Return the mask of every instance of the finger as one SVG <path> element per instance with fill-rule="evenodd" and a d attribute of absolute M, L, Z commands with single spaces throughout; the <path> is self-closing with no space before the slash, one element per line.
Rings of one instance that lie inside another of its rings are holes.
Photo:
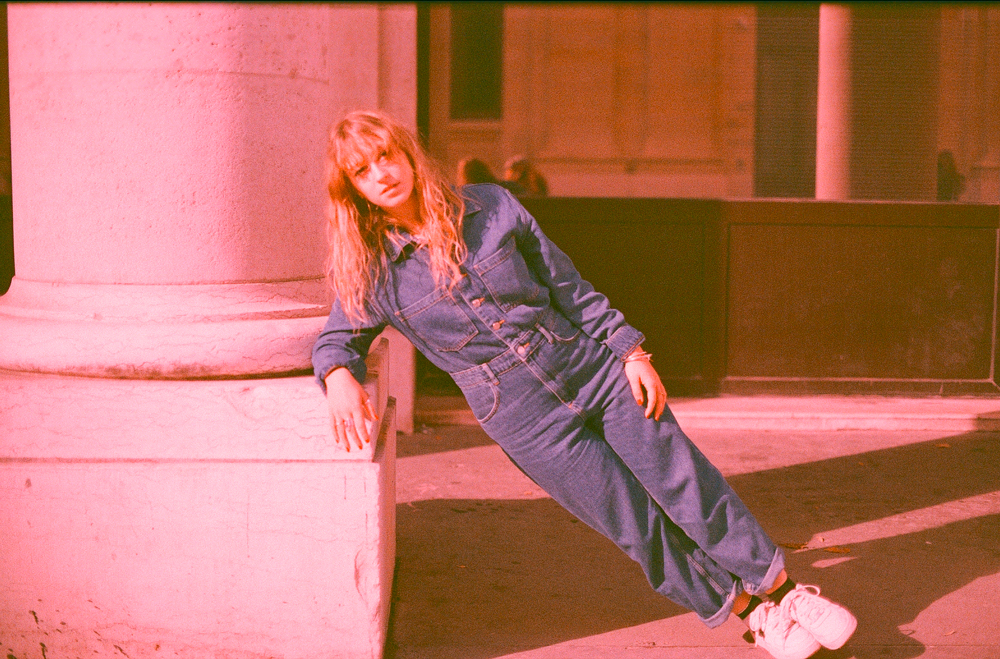
<path fill-rule="evenodd" d="M 336 442 L 338 446 L 349 452 L 350 450 L 350 445 L 347 440 L 342 420 L 338 418 L 334 418 L 332 424 Z"/>
<path fill-rule="evenodd" d="M 645 377 L 642 383 L 643 388 L 646 394 L 645 397 L 645 417 L 650 419 L 655 409 L 657 402 L 657 392 L 655 382 L 651 382 L 649 377 Z"/>
<path fill-rule="evenodd" d="M 643 393 L 641 385 L 639 378 L 628 378 L 632 392 L 637 404 L 641 406 L 643 405 Z"/>
<path fill-rule="evenodd" d="M 373 422 L 377 419 L 378 415 L 376 410 L 370 398 L 366 398 L 364 402 L 366 412 L 368 416 Z"/>
<path fill-rule="evenodd" d="M 351 422 L 356 439 L 357 439 L 359 448 L 370 441 L 370 438 L 367 426 L 365 422 L 365 417 L 363 409 L 360 409 L 355 411 Z"/>
<path fill-rule="evenodd" d="M 667 393 L 664 387 L 658 387 L 657 406 L 655 417 L 658 422 L 666 406 Z"/>
<path fill-rule="evenodd" d="M 363 445 L 357 428 L 355 425 L 352 417 L 347 417 L 344 421 L 345 434 L 350 444 L 357 447 L 360 451 Z"/>
<path fill-rule="evenodd" d="M 370 436 L 365 419 L 365 411 L 362 409 L 355 412 L 353 419 L 353 423 L 356 434 L 360 443 L 370 443 Z"/>
<path fill-rule="evenodd" d="M 343 445 L 348 452 L 350 452 L 352 447 L 351 446 L 350 435 L 349 430 L 346 425 L 343 419 L 341 419 L 339 425 L 341 432 L 342 441 Z"/>

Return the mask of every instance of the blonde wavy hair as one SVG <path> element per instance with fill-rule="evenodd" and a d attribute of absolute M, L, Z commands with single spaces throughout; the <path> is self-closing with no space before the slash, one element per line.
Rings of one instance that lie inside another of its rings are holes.
<path fill-rule="evenodd" d="M 356 111 L 348 114 L 334 125 L 330 131 L 326 155 L 326 178 L 329 197 L 327 207 L 327 232 L 329 247 L 326 269 L 327 278 L 349 319 L 356 325 L 369 317 L 371 295 L 379 283 L 385 281 L 389 263 L 384 238 L 391 227 L 385 213 L 357 191 L 349 178 L 361 166 L 374 160 L 384 151 L 390 154 L 403 153 L 414 170 L 414 185 L 422 227 L 420 237 L 427 242 L 431 272 L 436 286 L 450 290 L 461 276 L 459 267 L 468 253 L 462 237 L 463 200 L 443 176 L 437 166 L 407 129 L 387 115 L 376 111 Z"/>

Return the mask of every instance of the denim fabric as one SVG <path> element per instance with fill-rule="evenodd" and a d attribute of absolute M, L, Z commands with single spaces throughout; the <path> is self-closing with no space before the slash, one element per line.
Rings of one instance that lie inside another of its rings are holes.
<path fill-rule="evenodd" d="M 336 303 L 312 354 L 318 380 L 337 366 L 347 366 L 360 381 L 364 376 L 363 358 L 375 335 L 390 322 L 433 362 L 451 374 L 483 427 L 523 472 L 578 518 L 607 537 L 640 564 L 654 590 L 695 612 L 710 627 L 724 623 L 736 595 L 745 590 L 757 595 L 771 586 L 784 565 L 784 557 L 719 473 L 681 431 L 668 408 L 658 421 L 644 418 L 644 409 L 635 403 L 620 359 L 644 339 L 602 295 L 581 279 L 569 259 L 546 238 L 533 219 L 510 194 L 496 185 L 466 186 L 468 204 L 464 234 L 470 253 L 463 278 L 452 295 L 435 288 L 422 250 L 390 243 L 392 262 L 388 279 L 375 296 L 373 319 L 359 330 L 353 330 Z"/>
<path fill-rule="evenodd" d="M 743 590 L 759 595 L 772 585 L 784 566 L 784 553 L 775 546 L 719 472 L 682 432 L 668 408 L 658 421 L 644 418 L 644 409 L 634 402 L 622 363 L 606 348 L 582 333 L 564 338 L 539 334 L 523 355 L 511 350 L 485 364 L 453 374 L 483 428 L 500 445 L 516 465 L 567 510 L 610 539 L 641 566 L 654 590 L 696 613 L 710 628 L 722 624 L 728 616 L 735 596 Z"/>
<path fill-rule="evenodd" d="M 387 281 L 374 293 L 370 318 L 358 328 L 353 328 L 336 301 L 332 306 L 330 316 L 313 349 L 313 366 L 321 388 L 324 377 L 335 368 L 345 365 L 360 382 L 365 378 L 364 358 L 372 341 L 388 323 L 400 331 L 434 364 L 449 374 L 489 360 L 501 351 L 521 345 L 553 308 L 577 327 L 622 357 L 643 341 L 643 335 L 625 322 L 623 315 L 578 274 L 570 259 L 544 235 L 535 220 L 506 189 L 491 184 L 465 186 L 466 211 L 463 220 L 463 235 L 469 254 L 463 268 L 464 276 L 451 293 L 436 288 L 429 272 L 426 249 L 414 249 L 404 233 L 399 242 L 387 239 L 386 247 L 391 259 Z"/>

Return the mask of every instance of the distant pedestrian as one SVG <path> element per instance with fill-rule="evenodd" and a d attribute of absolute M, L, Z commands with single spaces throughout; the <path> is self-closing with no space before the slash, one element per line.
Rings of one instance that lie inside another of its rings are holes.
<path fill-rule="evenodd" d="M 545 178 L 531 162 L 523 156 L 517 156 L 508 160 L 505 164 L 503 177 L 505 182 L 515 184 L 523 191 L 517 196 L 547 197 L 549 192 L 548 184 Z"/>
<path fill-rule="evenodd" d="M 965 177 L 958 171 L 953 154 L 948 150 L 943 150 L 938 154 L 937 171 L 937 201 L 953 201 L 958 200 L 965 187 Z"/>
<path fill-rule="evenodd" d="M 433 363 L 453 377 L 483 428 L 521 469 L 561 505 L 614 543 L 641 566 L 654 590 L 693 611 L 710 627 L 720 626 L 733 613 L 745 621 L 756 643 L 778 659 L 804 659 L 823 647 L 840 648 L 854 632 L 857 622 L 848 610 L 820 596 L 816 586 L 796 585 L 785 572 L 785 557 L 718 471 L 683 433 L 666 404 L 667 393 L 642 344 L 644 336 L 577 272 L 570 259 L 546 237 L 535 220 L 509 192 L 493 184 L 467 185 L 457 191 L 446 183 L 412 135 L 398 123 L 375 111 L 349 114 L 332 129 L 327 153 L 330 280 L 337 296 L 328 320 L 312 351 L 317 382 L 326 390 L 335 440 L 347 451 L 371 441 L 367 423 L 376 417 L 363 387 L 366 354 L 373 340 L 389 324 L 399 330 Z"/>
<path fill-rule="evenodd" d="M 456 175 L 456 183 L 460 186 L 471 184 L 491 183 L 495 184 L 500 183 L 488 165 L 484 161 L 471 157 L 462 159 L 458 164 Z"/>

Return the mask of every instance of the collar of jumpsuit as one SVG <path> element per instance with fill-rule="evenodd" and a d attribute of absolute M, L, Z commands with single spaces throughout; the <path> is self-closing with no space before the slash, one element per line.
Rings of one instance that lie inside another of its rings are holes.
<path fill-rule="evenodd" d="M 409 257 L 416 248 L 418 244 L 411 234 L 404 229 L 400 228 L 395 228 L 383 238 L 387 254 L 392 262 L 397 263 L 402 257 Z M 465 198 L 465 208 L 463 217 L 473 214 L 481 210 L 481 207 L 475 202 Z"/>

